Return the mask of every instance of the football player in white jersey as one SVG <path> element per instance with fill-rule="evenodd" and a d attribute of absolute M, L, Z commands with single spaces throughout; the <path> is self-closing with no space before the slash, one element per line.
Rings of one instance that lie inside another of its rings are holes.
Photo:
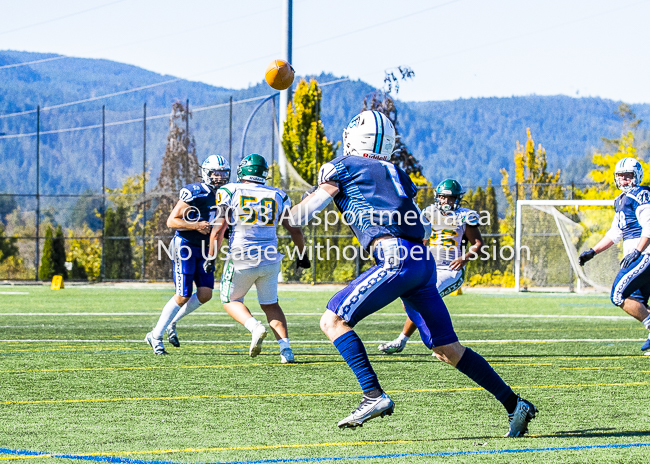
<path fill-rule="evenodd" d="M 294 363 L 294 357 L 288 336 L 286 318 L 278 302 L 277 286 L 283 255 L 277 249 L 277 226 L 280 222 L 289 233 L 302 258 L 297 260 L 297 267 L 310 268 L 310 261 L 304 254 L 304 238 L 301 228 L 290 226 L 289 219 L 284 218 L 283 212 L 291 206 L 291 200 L 282 190 L 265 185 L 269 167 L 264 158 L 256 153 L 242 159 L 237 172 L 238 182 L 224 185 L 216 193 L 217 213 L 210 240 L 210 256 L 215 257 L 215 251 L 220 249 L 226 228 L 230 225 L 232 229 L 229 241 L 229 251 L 221 281 L 221 301 L 227 313 L 251 332 L 252 338 L 249 351 L 251 358 L 259 355 L 267 331 L 263 324 L 255 318 L 244 304 L 244 297 L 255 283 L 259 303 L 280 346 L 282 363 Z M 208 260 L 206 266 L 214 265 L 214 260 Z"/>
<path fill-rule="evenodd" d="M 460 288 L 464 280 L 464 268 L 472 254 L 478 252 L 483 245 L 483 241 L 478 227 L 479 219 L 477 212 L 460 206 L 464 192 L 459 182 L 453 179 L 446 179 L 439 184 L 435 191 L 435 203 L 427 207 L 424 211 L 424 215 L 430 222 L 432 226 L 432 236 L 424 243 L 429 245 L 436 262 L 437 282 L 437 288 L 441 298 Z M 405 347 L 407 342 L 417 328 L 415 323 L 407 318 L 401 334 L 394 340 L 380 345 L 378 349 L 387 354 L 400 353 Z M 470 247 L 464 255 L 460 246 L 464 235 L 470 243 Z"/>

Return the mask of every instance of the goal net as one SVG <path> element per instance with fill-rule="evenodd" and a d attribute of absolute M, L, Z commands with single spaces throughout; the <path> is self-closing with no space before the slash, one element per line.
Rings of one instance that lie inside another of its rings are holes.
<path fill-rule="evenodd" d="M 515 291 L 537 290 L 600 291 L 608 292 L 619 267 L 622 251 L 620 245 L 612 247 L 581 267 L 578 263 L 579 254 L 594 246 L 604 235 L 611 225 L 614 215 L 613 200 L 518 200 L 516 211 L 515 258 Z"/>

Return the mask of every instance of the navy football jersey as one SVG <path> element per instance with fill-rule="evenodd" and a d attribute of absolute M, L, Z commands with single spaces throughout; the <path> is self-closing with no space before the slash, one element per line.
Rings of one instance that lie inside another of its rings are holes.
<path fill-rule="evenodd" d="M 420 213 L 413 200 L 418 190 L 409 177 L 403 170 L 391 163 L 358 156 L 341 156 L 323 165 L 319 173 L 319 184 L 329 181 L 338 182 L 339 190 L 334 201 L 362 246 L 367 250 L 373 239 L 382 236 L 388 235 L 419 243 L 423 240 L 425 232 Z"/>
<path fill-rule="evenodd" d="M 216 206 L 216 197 L 214 191 L 204 183 L 193 183 L 185 186 L 179 191 L 179 199 L 191 206 L 185 217 L 186 220 L 193 222 L 207 221 L 211 224 L 217 211 L 213 208 Z M 201 247 L 202 240 L 208 242 L 209 235 L 205 235 L 195 230 L 176 230 L 176 235 L 182 237 L 189 245 Z"/>
<path fill-rule="evenodd" d="M 615 210 L 616 212 L 615 221 L 622 234 L 623 240 L 636 239 L 640 238 L 642 227 L 637 218 L 636 211 L 639 206 L 650 204 L 650 188 L 643 186 L 638 186 L 631 189 L 629 192 L 623 193 L 615 199 Z"/>

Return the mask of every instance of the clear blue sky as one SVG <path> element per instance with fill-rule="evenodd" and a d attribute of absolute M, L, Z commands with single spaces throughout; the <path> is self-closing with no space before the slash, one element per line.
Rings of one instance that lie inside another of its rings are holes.
<path fill-rule="evenodd" d="M 294 0 L 294 49 L 293 64 L 298 74 L 318 74 L 322 71 L 347 76 L 381 86 L 385 69 L 403 65 L 411 66 L 416 74 L 415 79 L 403 85 L 397 98 L 418 101 L 535 94 L 544 95 L 596 96 L 634 103 L 650 103 L 650 0 Z M 101 58 L 132 64 L 152 71 L 231 88 L 244 88 L 261 80 L 268 61 L 282 55 L 282 0 L 62 0 L 4 0 L 3 13 L 0 17 L 0 49 L 56 53 L 78 57 Z"/>

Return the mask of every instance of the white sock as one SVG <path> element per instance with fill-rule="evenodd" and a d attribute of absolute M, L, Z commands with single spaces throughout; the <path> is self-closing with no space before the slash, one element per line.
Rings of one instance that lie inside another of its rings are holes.
<path fill-rule="evenodd" d="M 174 297 L 172 297 L 163 308 L 162 312 L 156 325 L 152 332 L 153 337 L 158 339 L 162 339 L 163 334 L 166 328 L 177 313 L 180 309 L 180 306 L 176 302 Z"/>
<path fill-rule="evenodd" d="M 650 314 L 649 316 L 645 318 L 642 322 L 645 328 L 649 330 L 650 330 Z"/>
<path fill-rule="evenodd" d="M 289 338 L 283 338 L 279 340 L 278 339 L 278 343 L 281 351 L 286 348 L 290 348 L 290 343 Z"/>
<path fill-rule="evenodd" d="M 176 315 L 171 322 L 174 324 L 184 317 L 197 309 L 197 308 L 203 304 L 199 301 L 196 292 L 190 298 L 187 303 L 182 306 Z"/>
<path fill-rule="evenodd" d="M 260 322 L 254 317 L 250 317 L 244 324 L 245 328 L 251 332 L 255 329 L 255 328 Z"/>
<path fill-rule="evenodd" d="M 398 338 L 399 341 L 406 340 L 404 341 L 408 341 L 410 337 L 407 336 L 402 333 L 401 332 Z"/>

